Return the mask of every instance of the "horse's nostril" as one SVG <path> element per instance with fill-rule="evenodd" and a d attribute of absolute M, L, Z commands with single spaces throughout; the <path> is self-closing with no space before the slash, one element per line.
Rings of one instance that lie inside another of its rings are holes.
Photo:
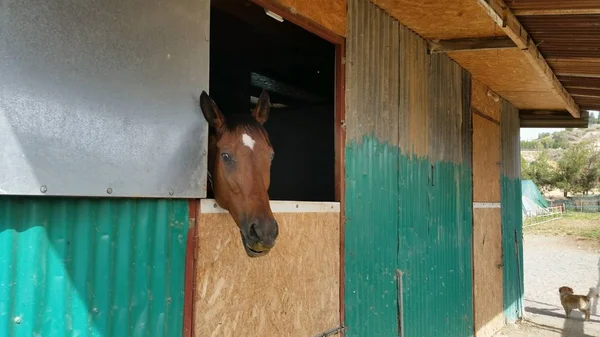
<path fill-rule="evenodd" d="M 251 223 L 253 224 L 250 224 L 249 236 L 253 239 L 258 240 L 256 241 L 260 240 L 260 238 L 259 234 L 257 230 L 257 226 L 256 223 Z"/>

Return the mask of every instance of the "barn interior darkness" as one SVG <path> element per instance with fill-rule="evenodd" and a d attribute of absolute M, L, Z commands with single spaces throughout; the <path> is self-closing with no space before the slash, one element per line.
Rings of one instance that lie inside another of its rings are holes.
<path fill-rule="evenodd" d="M 285 20 L 281 22 L 267 15 L 264 9 L 250 2 L 227 0 L 213 0 L 211 5 L 210 50 L 210 94 L 226 116 L 232 113 L 250 113 L 263 89 L 268 90 L 271 100 L 271 111 L 269 119 L 264 125 L 269 135 L 276 154 L 271 169 L 271 183 L 269 194 L 271 200 L 335 201 L 334 151 L 335 45 Z M 214 197 L 210 191 L 208 197 Z"/>

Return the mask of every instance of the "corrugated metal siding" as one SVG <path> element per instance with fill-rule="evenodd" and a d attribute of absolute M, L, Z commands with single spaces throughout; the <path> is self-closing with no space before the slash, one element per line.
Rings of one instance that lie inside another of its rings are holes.
<path fill-rule="evenodd" d="M 395 270 L 397 266 L 398 238 L 398 185 L 399 160 L 398 137 L 399 97 L 398 84 L 402 75 L 399 71 L 399 30 L 399 25 L 366 1 L 348 1 L 349 17 L 347 48 L 346 87 L 348 91 L 346 104 L 347 140 L 345 154 L 346 169 L 345 230 L 345 307 L 346 336 L 398 336 Z"/>
<path fill-rule="evenodd" d="M 346 145 L 345 303 L 347 336 L 398 336 L 398 295 L 395 268 L 403 272 L 403 328 L 405 336 L 469 336 L 473 334 L 471 245 L 472 219 L 470 85 L 470 76 L 444 55 L 427 55 L 425 42 L 366 0 L 350 0 L 347 46 Z"/>
<path fill-rule="evenodd" d="M 1 197 L 0 205 L 0 336 L 12 337 L 35 336 L 177 336 L 182 335 L 184 288 L 185 257 L 188 223 L 188 204 L 186 200 L 156 200 Z"/>
<path fill-rule="evenodd" d="M 502 223 L 503 267 L 503 282 L 504 314 L 507 321 L 512 323 L 523 316 L 523 304 L 524 288 L 523 274 L 522 217 L 520 167 L 520 130 L 519 111 L 508 102 L 502 99 L 501 113 L 502 145 Z"/>

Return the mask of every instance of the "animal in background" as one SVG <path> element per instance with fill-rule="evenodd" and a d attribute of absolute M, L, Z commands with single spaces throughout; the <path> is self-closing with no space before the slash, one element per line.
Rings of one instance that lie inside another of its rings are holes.
<path fill-rule="evenodd" d="M 598 298 L 599 294 L 598 289 L 594 287 L 591 287 L 587 295 L 575 295 L 573 289 L 567 286 L 563 286 L 559 288 L 559 291 L 561 303 L 565 311 L 566 317 L 569 318 L 570 314 L 573 309 L 578 309 L 585 314 L 585 322 L 590 320 L 591 303 L 591 299 L 594 297 Z"/>

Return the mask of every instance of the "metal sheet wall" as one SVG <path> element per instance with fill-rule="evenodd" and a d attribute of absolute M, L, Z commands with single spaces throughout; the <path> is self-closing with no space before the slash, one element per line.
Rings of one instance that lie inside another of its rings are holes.
<path fill-rule="evenodd" d="M 209 16 L 210 0 L 136 1 L 70 1 L 6 0 L 1 2 L 0 37 L 0 164 L 0 195 L 99 196 L 181 198 L 206 196 L 206 172 L 207 124 L 202 116 L 198 103 L 200 92 L 208 89 L 209 67 Z"/>
<path fill-rule="evenodd" d="M 523 267 L 522 218 L 520 166 L 520 123 L 518 110 L 505 100 L 502 100 L 501 110 L 502 156 L 502 184 L 501 188 L 502 198 L 502 234 L 503 256 L 503 285 L 504 311 L 505 319 L 509 322 L 515 321 L 523 316 L 523 302 L 524 290 Z"/>
<path fill-rule="evenodd" d="M 1 197 L 0 202 L 0 336 L 12 337 L 31 336 L 176 336 L 182 335 L 184 291 L 185 257 L 188 223 L 188 204 L 186 200 L 77 199 L 21 197 Z"/>
<path fill-rule="evenodd" d="M 470 76 L 444 55 L 427 55 L 427 47 L 424 41 L 366 0 L 350 0 L 349 5 L 347 45 L 346 86 L 346 116 L 345 277 L 345 321 L 347 336 L 396 336 L 403 333 L 407 336 L 468 336 L 473 334 L 472 300 L 472 191 L 470 157 L 471 151 Z M 401 292 L 398 271 L 402 273 Z"/>

